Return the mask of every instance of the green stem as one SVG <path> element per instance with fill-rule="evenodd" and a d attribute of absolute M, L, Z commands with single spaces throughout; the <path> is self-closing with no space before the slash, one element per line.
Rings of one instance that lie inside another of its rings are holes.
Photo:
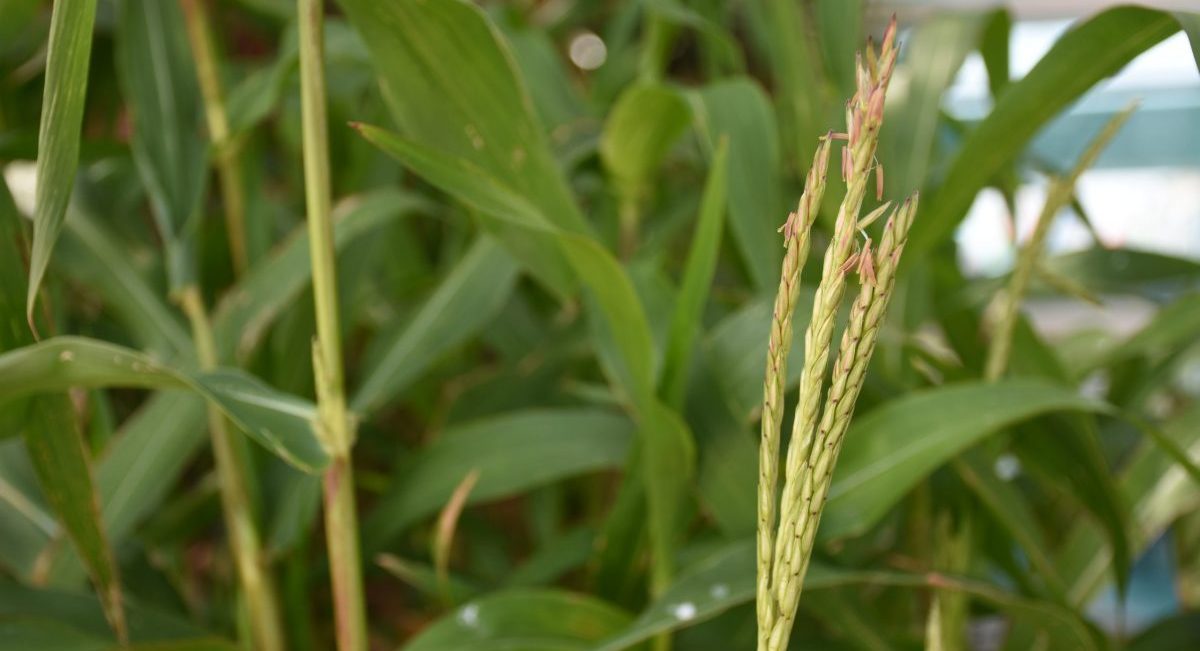
<path fill-rule="evenodd" d="M 298 0 L 304 171 L 317 332 L 313 355 L 321 433 L 333 459 L 324 479 L 325 524 L 333 593 L 338 651 L 363 651 L 368 647 L 351 455 L 354 434 L 345 399 L 332 222 L 330 216 L 331 195 L 323 55 L 323 8 L 320 0 Z"/>
<path fill-rule="evenodd" d="M 240 168 L 239 147 L 232 137 L 206 8 L 203 0 L 182 0 L 188 36 L 196 66 L 197 74 L 203 98 L 207 126 L 213 143 L 216 168 L 222 190 L 221 194 L 233 266 L 237 276 L 241 276 L 249 265 L 245 223 L 245 197 Z"/>
<path fill-rule="evenodd" d="M 209 404 L 208 411 L 209 427 L 225 522 L 240 584 L 248 607 L 253 648 L 259 651 L 283 651 L 285 647 L 279 604 L 273 581 L 270 575 L 255 522 L 249 488 L 246 460 L 233 432 L 219 410 Z M 213 333 L 199 289 L 192 284 L 179 291 L 180 303 L 191 324 L 198 360 L 202 369 L 216 368 L 218 359 Z"/>
<path fill-rule="evenodd" d="M 989 381 L 995 381 L 1004 374 L 1010 357 L 1013 333 L 1021 305 L 1037 266 L 1051 224 L 1058 213 L 1072 201 L 1076 184 L 1083 172 L 1092 166 L 1119 130 L 1137 108 L 1137 104 L 1133 103 L 1113 116 L 1093 139 L 1065 177 L 1052 180 L 1044 206 L 1029 242 L 1021 251 L 1005 293 L 1001 298 L 1000 311 L 992 331 L 991 340 L 985 365 L 984 378 Z"/>

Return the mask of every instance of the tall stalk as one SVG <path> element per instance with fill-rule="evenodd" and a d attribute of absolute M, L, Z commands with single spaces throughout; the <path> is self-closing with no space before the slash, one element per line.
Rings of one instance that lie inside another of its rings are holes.
<path fill-rule="evenodd" d="M 317 332 L 313 358 L 321 433 L 332 460 L 324 478 L 324 508 L 326 535 L 332 583 L 338 651 L 363 651 L 368 648 L 351 451 L 354 433 L 345 398 L 336 279 L 334 239 L 331 218 L 331 195 L 323 55 L 323 9 L 321 0 L 297 0 L 299 31 L 304 171 Z"/>
<path fill-rule="evenodd" d="M 245 197 L 240 168 L 239 147 L 232 137 L 206 8 L 203 0 L 181 0 L 190 44 L 204 103 L 206 122 L 213 145 L 231 255 L 235 274 L 240 276 L 249 265 L 246 241 L 245 212 Z"/>
<path fill-rule="evenodd" d="M 255 651 L 284 651 L 285 643 L 277 594 L 266 561 L 254 516 L 248 481 L 248 469 L 242 445 L 219 410 L 210 403 L 208 407 L 208 419 L 224 519 L 240 585 L 247 605 L 250 633 Z M 218 364 L 215 340 L 199 288 L 193 284 L 180 289 L 179 298 L 181 306 L 191 323 L 198 361 L 202 369 L 214 369 Z"/>
<path fill-rule="evenodd" d="M 986 359 L 984 376 L 987 381 L 999 380 L 1006 371 L 1011 351 L 1012 339 L 1021 306 L 1038 266 L 1051 225 L 1056 215 L 1071 202 L 1078 179 L 1096 160 L 1116 134 L 1136 109 L 1135 103 L 1112 117 L 1094 138 L 1065 177 L 1051 179 L 1046 201 L 1036 223 L 1034 231 L 1029 240 L 1021 250 L 1007 288 L 996 298 L 999 302 L 996 319 L 993 325 Z"/>

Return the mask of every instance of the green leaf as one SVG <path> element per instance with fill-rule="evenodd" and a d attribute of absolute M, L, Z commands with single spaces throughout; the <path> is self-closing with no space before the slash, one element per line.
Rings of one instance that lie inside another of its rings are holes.
<path fill-rule="evenodd" d="M 33 588 L 0 581 L 0 622 L 28 622 L 48 631 L 65 628 L 73 629 L 80 638 L 86 637 L 106 641 L 105 651 L 156 649 L 174 649 L 175 643 L 182 649 L 209 649 L 227 651 L 229 647 L 187 622 L 149 607 L 131 602 L 127 607 L 130 625 L 131 647 L 118 647 L 112 643 L 112 637 L 106 626 L 100 606 L 94 597 L 60 590 Z M 13 649 L 22 651 L 33 648 L 41 650 L 41 646 L 23 647 Z M 208 646 L 186 646 L 190 644 L 200 644 L 202 639 Z M 32 633 L 37 631 L 31 627 L 28 632 Z"/>
<path fill-rule="evenodd" d="M 75 408 L 65 390 L 0 406 L 7 418 L 15 418 L 15 431 L 22 433 L 31 464 L 37 475 L 41 489 L 84 561 L 103 604 L 106 617 L 120 640 L 124 641 L 128 634 L 122 600 L 122 591 L 116 563 L 101 520 L 95 486 L 93 482 L 90 450 L 85 444 Z M 32 334 L 21 322 L 21 310 L 16 300 L 26 277 L 20 262 L 24 252 L 24 237 L 5 184 L 0 182 L 0 277 L 0 353 L 6 358 L 10 351 L 32 342 Z M 5 373 L 8 379 L 21 380 L 19 375 Z"/>
<path fill-rule="evenodd" d="M 567 477 L 598 470 L 618 467 L 624 462 L 634 431 L 628 419 L 609 412 L 583 409 L 562 409 L 516 412 L 457 426 L 445 432 L 418 454 L 408 472 L 402 473 L 365 520 L 363 526 L 364 547 L 369 550 L 378 549 L 414 522 L 435 512 L 444 504 L 458 483 L 472 470 L 479 470 L 479 479 L 467 502 L 473 504 L 508 496 Z"/>
<path fill-rule="evenodd" d="M 1125 651 L 1187 651 L 1200 647 L 1200 613 L 1191 612 L 1173 615 L 1159 621 L 1137 635 L 1124 647 Z"/>
<path fill-rule="evenodd" d="M 525 87 L 498 31 L 475 5 L 461 0 L 415 3 L 381 3 L 370 0 L 341 0 L 340 4 L 368 47 L 388 106 L 402 133 L 421 147 L 442 153 L 449 158 L 467 161 L 534 206 L 551 223 L 567 232 L 586 233 L 589 229 L 550 150 Z M 564 297 L 573 290 L 561 252 L 539 248 L 524 250 L 531 257 L 528 263 L 539 279 Z M 500 239 L 518 253 L 524 234 L 501 226 Z"/>
<path fill-rule="evenodd" d="M 928 20 L 921 22 L 905 40 L 906 57 L 895 73 L 897 82 L 889 87 L 889 111 L 880 135 L 880 157 L 885 168 L 886 196 L 903 196 L 924 188 L 928 178 L 940 121 L 942 98 L 968 55 L 980 41 L 985 15 L 978 12 L 939 12 Z M 853 62 L 853 54 L 846 61 Z"/>
<path fill-rule="evenodd" d="M 756 411 L 761 408 L 762 394 L 762 381 L 766 366 L 766 349 L 769 338 L 772 304 L 768 299 L 759 299 L 744 305 L 711 328 L 703 344 L 708 366 L 713 369 L 720 369 L 714 375 L 731 410 L 739 418 L 750 424 Z M 793 336 L 801 342 L 812 311 L 812 289 L 801 288 L 793 321 Z M 786 387 L 790 389 L 798 382 L 802 368 L 803 346 L 793 346 L 787 365 Z"/>
<path fill-rule="evenodd" d="M 444 354 L 477 335 L 494 319 L 511 295 L 518 275 L 518 266 L 510 255 L 490 238 L 485 236 L 476 241 L 405 326 L 392 331 L 373 343 L 366 356 L 372 360 L 361 386 L 351 399 L 351 408 L 360 413 L 371 413 L 399 394 Z"/>
<path fill-rule="evenodd" d="M 769 97 L 754 80 L 740 77 L 719 81 L 690 94 L 697 129 L 714 151 L 722 137 L 727 136 L 729 140 L 728 191 L 729 221 L 733 237 L 755 288 L 762 290 L 773 288 L 777 283 L 783 248 L 776 230 L 784 218 L 779 195 L 781 166 L 778 129 Z"/>
<path fill-rule="evenodd" d="M 451 649 L 470 649 L 474 651 L 586 651 L 591 645 L 625 626 L 629 620 L 629 615 L 609 604 L 591 597 L 558 590 L 536 589 L 510 589 L 487 596 L 467 604 L 439 620 L 402 648 L 406 651 L 441 651 Z"/>
<path fill-rule="evenodd" d="M 116 563 L 102 524 L 92 476 L 90 454 L 84 443 L 74 408 L 66 392 L 36 397 L 27 404 L 29 410 L 24 439 L 44 494 L 60 518 L 87 567 L 99 594 L 107 618 L 120 640 L 124 640 L 128 634 L 122 602 L 122 591 Z"/>
<path fill-rule="evenodd" d="M 170 359 L 190 359 L 194 357 L 194 349 L 189 332 L 173 310 L 135 267 L 127 249 L 103 222 L 81 211 L 71 209 L 54 266 L 68 277 L 95 292 L 140 348 Z"/>
<path fill-rule="evenodd" d="M 116 40 L 117 68 L 127 105 L 132 113 L 133 129 L 131 148 L 140 175 L 149 196 L 158 228 L 165 242 L 168 275 L 172 289 L 194 281 L 195 267 L 192 236 L 207 178 L 206 144 L 200 137 L 202 121 L 200 96 L 196 74 L 186 39 L 177 37 L 185 32 L 182 14 L 177 3 L 163 3 L 152 0 L 121 0 L 119 4 Z"/>
<path fill-rule="evenodd" d="M 814 8 L 820 42 L 823 52 L 823 57 L 828 76 L 834 83 L 840 96 L 848 97 L 855 92 L 855 67 L 856 55 L 864 46 L 864 0 L 816 0 Z"/>
<path fill-rule="evenodd" d="M 64 220 L 74 181 L 78 157 L 91 51 L 92 33 L 96 10 L 96 0 L 61 0 L 54 4 L 46 60 L 46 72 L 38 142 L 37 181 L 33 244 L 26 304 L 26 319 L 32 324 L 35 303 L 50 257 Z"/>
<path fill-rule="evenodd" d="M 1200 71 L 1200 13 L 1188 12 L 1175 12 L 1174 15 L 1179 22 L 1182 28 L 1188 36 L 1198 71 Z"/>
<path fill-rule="evenodd" d="M 301 224 L 282 244 L 254 264 L 237 284 L 222 297 L 214 311 L 214 332 L 222 360 L 246 361 L 272 324 L 311 284 L 311 267 L 309 261 L 309 239 L 307 227 Z M 383 189 L 342 199 L 333 210 L 335 250 L 340 254 L 353 244 L 402 216 L 428 207 L 428 202 L 411 193 L 392 189 Z"/>
<path fill-rule="evenodd" d="M 835 469 L 833 482 L 818 534 L 825 540 L 861 534 L 876 522 L 914 486 L 935 469 L 975 443 L 1008 426 L 1047 412 L 1070 410 L 1094 411 L 1107 409 L 1103 404 L 1083 398 L 1074 392 L 1043 381 L 1023 379 L 1014 379 L 993 383 L 962 383 L 914 393 L 887 403 L 857 418 L 852 425 Z"/>
<path fill-rule="evenodd" d="M 628 628 L 591 649 L 594 651 L 619 651 L 660 634 L 696 624 L 738 605 L 754 600 L 756 564 L 753 540 L 747 539 L 731 543 L 702 560 L 681 575 L 669 589 L 645 609 Z M 1075 612 L 1051 603 L 1026 599 L 980 581 L 940 574 L 841 569 L 814 562 L 809 569 L 804 586 L 806 591 L 852 586 L 892 586 L 904 588 L 929 588 L 967 594 L 1020 617 L 1028 618 L 1042 627 L 1064 646 L 1054 648 L 1097 648 L 1095 636 L 1088 626 Z"/>
<path fill-rule="evenodd" d="M 303 400 L 274 390 L 248 374 L 230 368 L 208 372 L 185 372 L 166 366 L 143 354 L 115 345 L 79 337 L 57 337 L 0 355 L 0 400 L 16 398 L 38 392 L 61 390 L 74 386 L 89 387 L 122 386 L 142 388 L 187 388 L 208 399 L 245 432 L 265 447 L 302 470 L 316 473 L 329 462 L 315 431 L 315 406 Z"/>
<path fill-rule="evenodd" d="M 669 572 L 671 539 L 675 537 L 676 514 L 685 491 L 680 487 L 690 485 L 694 454 L 690 431 L 682 420 L 655 398 L 654 344 L 645 313 L 627 273 L 610 252 L 590 237 L 563 232 L 550 225 L 534 208 L 467 161 L 450 158 L 374 127 L 359 125 L 360 132 L 371 141 L 416 170 L 429 181 L 453 193 L 491 217 L 519 228 L 528 242 L 532 236 L 545 238 L 537 246 L 547 241 L 560 248 L 586 293 L 598 357 L 613 386 L 634 412 L 642 433 L 641 444 L 646 450 L 645 477 L 649 478 L 646 497 L 652 513 L 652 547 L 656 552 L 655 570 Z M 655 577 L 661 582 L 666 574 Z"/>
<path fill-rule="evenodd" d="M 1144 439 L 1132 454 L 1119 479 L 1120 491 L 1131 512 L 1131 554 L 1138 557 L 1176 518 L 1200 508 L 1200 487 L 1157 443 Z M 1112 560 L 1111 551 L 1105 546 L 1105 535 L 1094 523 L 1079 519 L 1070 529 L 1056 555 L 1056 563 L 1067 582 L 1070 602 L 1077 605 L 1087 603 L 1102 585 L 1110 570 Z M 1163 432 L 1178 448 L 1187 452 L 1194 463 L 1200 461 L 1200 408 L 1194 405 L 1165 424 Z"/>
<path fill-rule="evenodd" d="M 670 148 L 683 134 L 691 120 L 690 107 L 677 91 L 661 85 L 646 84 L 631 86 L 620 95 L 608 115 L 600 143 L 600 155 L 605 167 L 614 178 L 618 189 L 628 200 L 638 200 L 647 190 Z"/>
<path fill-rule="evenodd" d="M 1106 10 L 1076 26 L 1064 35 L 1024 78 L 1012 84 L 998 99 L 989 115 L 970 132 L 954 159 L 939 190 L 923 204 L 923 209 L 912 227 L 908 258 L 920 257 L 951 234 L 978 192 L 1007 164 L 1016 158 L 1042 126 L 1099 81 L 1115 73 L 1136 56 L 1179 30 L 1179 22 L 1169 13 L 1133 6 L 1121 6 Z"/>
<path fill-rule="evenodd" d="M 790 0 L 768 0 L 749 4 L 748 9 L 752 25 L 760 36 L 754 43 L 761 43 L 765 60 L 769 63 L 774 84 L 785 141 L 791 144 L 786 153 L 796 169 L 803 169 L 812 158 L 817 145 L 816 138 L 827 130 L 826 115 L 827 90 L 819 55 L 812 38 L 804 37 L 814 29 L 803 7 Z"/>
<path fill-rule="evenodd" d="M 713 157 L 700 206 L 700 213 L 672 318 L 666 355 L 663 366 L 662 393 L 667 404 L 677 409 L 681 407 L 684 398 L 697 336 L 717 265 L 726 206 L 726 177 L 728 140 L 723 137 Z"/>

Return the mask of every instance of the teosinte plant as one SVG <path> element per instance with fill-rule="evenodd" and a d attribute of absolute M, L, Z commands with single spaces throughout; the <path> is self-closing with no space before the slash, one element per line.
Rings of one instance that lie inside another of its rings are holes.
<path fill-rule="evenodd" d="M 762 651 L 786 649 L 833 468 L 875 346 L 876 338 L 894 285 L 896 268 L 917 206 L 916 194 L 891 211 L 876 251 L 864 230 L 890 207 L 887 203 L 860 220 L 861 207 L 874 171 L 878 196 L 882 194 L 882 172 L 875 158 L 887 86 L 896 61 L 895 19 L 888 26 L 878 56 L 870 49 L 857 61 L 857 92 L 847 105 L 847 134 L 828 133 L 818 146 L 799 205 L 783 226 L 786 251 L 772 324 L 764 391 L 759 482 L 757 572 L 758 649 Z M 841 156 L 841 176 L 848 185 L 824 259 L 822 277 L 815 293 L 812 316 L 805 335 L 805 360 L 800 382 L 800 393 L 787 455 L 778 530 L 775 525 L 779 443 L 786 359 L 791 342 L 791 319 L 797 298 L 800 270 L 808 253 L 809 231 L 821 206 L 831 145 L 834 140 L 846 140 Z M 831 375 L 823 409 L 819 410 L 833 330 L 849 274 L 857 269 L 861 288 L 854 302 Z M 858 234 L 863 233 L 864 243 L 855 251 Z"/>

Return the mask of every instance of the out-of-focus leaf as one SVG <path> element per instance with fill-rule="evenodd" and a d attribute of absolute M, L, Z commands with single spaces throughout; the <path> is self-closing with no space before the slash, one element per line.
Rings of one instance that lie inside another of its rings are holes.
<path fill-rule="evenodd" d="M 908 259 L 918 258 L 951 234 L 978 192 L 1008 163 L 1018 156 L 1041 127 L 1097 82 L 1113 74 L 1140 53 L 1179 30 L 1179 22 L 1169 13 L 1133 6 L 1122 6 L 1106 10 L 1078 25 L 1065 34 L 1022 80 L 1013 83 L 998 99 L 994 108 L 983 121 L 971 131 L 955 157 L 939 190 L 927 201 L 911 232 Z"/>
<path fill-rule="evenodd" d="M 536 589 L 512 589 L 489 595 L 462 606 L 432 625 L 402 648 L 406 651 L 441 651 L 451 649 L 470 649 L 474 651 L 501 651 L 519 649 L 523 651 L 586 651 L 594 644 L 628 624 L 629 616 L 612 605 L 591 597 L 558 590 Z"/>
<path fill-rule="evenodd" d="M 93 27 L 96 11 L 96 0 L 62 0 L 53 5 L 38 143 L 37 180 L 33 243 L 26 303 L 26 319 L 32 322 L 37 295 L 65 217 L 77 166 L 90 59 Z"/>
<path fill-rule="evenodd" d="M 128 252 L 103 223 L 89 215 L 73 210 L 68 217 L 62 239 L 59 244 L 61 255 L 55 259 L 55 268 L 60 269 L 71 279 L 96 292 L 141 348 L 169 359 L 192 359 L 194 350 L 189 333 L 175 313 L 133 265 Z"/>
<path fill-rule="evenodd" d="M 676 409 L 681 408 L 686 390 L 697 333 L 702 322 L 704 309 L 716 268 L 726 207 L 726 176 L 728 141 L 723 138 L 713 157 L 701 204 L 698 222 L 671 321 L 669 340 L 663 366 L 662 393 L 667 404 Z"/>
<path fill-rule="evenodd" d="M 228 360 L 245 360 L 255 348 L 267 329 L 285 308 L 293 302 L 311 282 L 307 228 L 302 226 L 273 252 L 256 263 L 230 291 L 223 296 L 214 313 L 214 331 L 222 358 Z M 390 189 L 383 189 L 359 196 L 347 198 L 336 206 L 333 214 L 335 248 L 340 253 L 350 245 L 401 216 L 425 207 L 427 203 L 412 194 Z"/>
<path fill-rule="evenodd" d="M 600 143 L 600 156 L 606 168 L 613 177 L 619 190 L 629 199 L 636 199 L 646 190 L 671 147 L 684 133 L 691 119 L 690 109 L 686 101 L 677 91 L 661 85 L 642 84 L 631 87 L 622 93 L 609 113 Z"/>
<path fill-rule="evenodd" d="M 990 514 L 1009 534 L 1027 556 L 1038 576 L 1056 595 L 1064 593 L 1064 584 L 1048 552 L 1049 546 L 1027 501 L 1013 485 L 997 477 L 985 458 L 964 454 L 965 458 L 957 460 L 954 466 L 960 478 L 974 493 Z"/>
<path fill-rule="evenodd" d="M 572 130 L 577 121 L 585 119 L 588 114 L 588 108 L 565 67 L 563 59 L 547 31 L 530 25 L 517 26 L 502 22 L 501 26 L 523 78 L 529 87 L 529 93 L 539 118 L 556 144 L 561 142 L 561 130 Z"/>
<path fill-rule="evenodd" d="M 450 158 L 467 161 L 537 208 L 550 223 L 567 232 L 587 233 L 587 225 L 550 150 L 523 83 L 512 62 L 512 55 L 495 28 L 475 5 L 459 0 L 423 3 L 381 3 L 370 0 L 340 0 L 340 5 L 369 48 L 385 99 L 402 132 L 419 146 L 440 152 Z M 527 263 L 538 278 L 565 297 L 573 288 L 562 251 L 521 246 L 525 235 L 502 224 L 499 239 L 529 257 Z"/>
<path fill-rule="evenodd" d="M 127 105 L 132 113 L 133 127 L 131 146 L 138 170 L 150 199 L 158 228 L 165 242 L 168 275 L 172 289 L 193 282 L 195 267 L 192 237 L 206 180 L 206 145 L 201 136 L 201 107 L 197 78 L 186 39 L 176 37 L 184 32 L 183 18 L 178 3 L 162 3 L 155 0 L 121 0 L 119 4 L 116 41 L 117 67 Z"/>
<path fill-rule="evenodd" d="M 1047 412 L 1105 410 L 1105 405 L 1081 397 L 1075 392 L 1046 382 L 1026 379 L 1014 379 L 993 383 L 966 383 L 941 387 L 912 394 L 887 403 L 857 418 L 848 433 L 837 465 L 818 536 L 826 540 L 863 533 L 926 475 L 976 442 L 1005 427 Z"/>
<path fill-rule="evenodd" d="M 1131 553 L 1137 557 L 1179 516 L 1200 509 L 1200 487 L 1156 444 L 1148 440 L 1142 442 L 1131 458 L 1120 478 L 1120 490 L 1131 511 Z M 1111 553 L 1106 547 L 1104 534 L 1091 522 L 1079 519 L 1068 533 L 1057 555 L 1057 565 L 1067 582 L 1070 602 L 1077 605 L 1086 603 L 1102 585 L 1112 563 Z M 1194 462 L 1200 462 L 1200 408 L 1194 406 L 1166 423 L 1163 430 L 1176 446 L 1186 451 Z"/>
<path fill-rule="evenodd" d="M 732 233 L 754 286 L 760 290 L 774 287 L 777 282 L 783 250 L 776 230 L 784 217 L 780 205 L 780 159 L 779 136 L 774 113 L 766 93 L 753 81 L 747 78 L 735 78 L 717 82 L 690 94 L 697 128 L 714 151 L 723 136 L 729 139 L 728 191 L 729 221 Z"/>
<path fill-rule="evenodd" d="M 104 651 L 169 649 L 230 651 L 231 647 L 181 619 L 135 603 L 128 603 L 127 609 L 130 625 L 131 647 L 117 646 L 108 630 L 98 601 L 92 596 L 57 590 L 32 588 L 0 581 L 0 622 L 29 622 L 73 629 L 78 636 L 105 641 Z M 3 647 L 22 651 L 55 647 L 25 646 L 21 647 Z"/>
<path fill-rule="evenodd" d="M 811 39 L 798 36 L 809 34 L 813 28 L 802 7 L 791 0 L 768 0 L 749 4 L 747 8 L 752 24 L 762 37 L 754 41 L 762 44 L 764 58 L 769 62 L 778 102 L 785 139 L 791 145 L 786 150 L 796 169 L 800 169 L 811 160 L 817 145 L 816 138 L 828 129 L 825 119 L 826 86 L 821 69 L 820 58 Z"/>
<path fill-rule="evenodd" d="M 231 89 L 226 104 L 231 130 L 234 135 L 247 132 L 267 118 L 283 98 L 287 80 L 298 64 L 298 49 L 293 48 L 282 48 L 275 61 L 266 66 L 247 75 Z"/>
<path fill-rule="evenodd" d="M 106 615 L 119 639 L 125 640 L 128 634 L 121 585 L 115 560 L 104 529 L 92 477 L 91 460 L 77 421 L 75 411 L 67 394 L 63 392 L 34 397 L 28 404 L 29 410 L 24 437 L 32 464 L 37 472 L 43 492 L 61 520 L 85 563 L 94 582 Z"/>
<path fill-rule="evenodd" d="M 37 475 L 41 489 L 84 561 L 99 594 L 107 618 L 120 641 L 126 640 L 128 634 L 122 600 L 123 596 L 117 566 L 102 523 L 92 475 L 90 450 L 85 442 L 75 409 L 63 386 L 63 391 L 15 401 L 1 407 L 6 418 L 14 418 L 14 429 L 22 434 L 31 464 Z M 24 270 L 20 263 L 24 253 L 23 236 L 5 184 L 0 180 L 0 255 L 0 340 L 0 354 L 32 343 L 32 334 L 21 321 L 22 312 L 16 299 L 25 280 Z M 11 379 L 20 380 L 20 376 L 6 375 Z"/>
<path fill-rule="evenodd" d="M 394 398 L 444 354 L 476 335 L 490 323 L 507 301 L 514 287 L 518 274 L 517 264 L 507 252 L 486 235 L 475 242 L 408 323 L 373 343 L 366 357 L 374 361 L 369 367 L 361 386 L 352 397 L 351 406 L 356 411 L 368 414 Z"/>
<path fill-rule="evenodd" d="M 1124 648 L 1127 651 L 1189 651 L 1200 647 L 1200 614 L 1194 612 L 1175 615 L 1159 621 L 1133 638 Z"/>
<path fill-rule="evenodd" d="M 1200 294 L 1188 294 L 1160 310 L 1155 316 L 1152 321 L 1100 360 L 1101 365 L 1107 365 L 1133 357 L 1142 356 L 1153 356 L 1157 357 L 1175 354 L 1182 348 L 1195 342 L 1195 334 L 1200 328 Z"/>
<path fill-rule="evenodd" d="M 849 97 L 855 92 L 855 67 L 856 55 L 864 46 L 864 0 L 816 0 L 814 7 L 820 43 L 828 76 L 836 87 L 840 96 Z"/>
<path fill-rule="evenodd" d="M 25 237 L 16 208 L 13 203 L 7 184 L 0 175 L 0 352 L 28 343 L 31 337 L 19 297 L 26 288 L 27 280 L 22 260 L 25 249 Z M 0 405 L 0 439 L 19 435 L 26 412 L 24 401 Z"/>
<path fill-rule="evenodd" d="M 1200 71 L 1200 13 L 1190 12 L 1175 12 L 1174 15 L 1187 35 L 1191 44 L 1193 56 L 1196 61 L 1198 71 Z"/>
<path fill-rule="evenodd" d="M 537 237 L 545 238 L 534 245 L 550 244 L 559 247 L 594 308 L 589 310 L 598 358 L 624 402 L 633 408 L 642 433 L 641 444 L 646 452 L 643 470 L 648 481 L 646 497 L 651 513 L 652 548 L 659 556 L 655 562 L 656 572 L 669 572 L 670 556 L 666 551 L 674 534 L 679 503 L 691 481 L 694 453 L 690 432 L 679 416 L 661 404 L 655 395 L 654 345 L 644 309 L 625 270 L 604 247 L 588 236 L 567 233 L 553 226 L 529 204 L 467 161 L 448 157 L 374 127 L 358 125 L 360 132 L 377 146 L 406 163 L 426 179 L 455 194 L 489 216 L 519 229 L 527 241 Z M 658 574 L 660 582 L 667 575 Z"/>
<path fill-rule="evenodd" d="M 1006 9 L 997 9 L 992 14 L 982 35 L 979 50 L 988 73 L 989 87 L 993 101 L 1001 95 L 1011 81 L 1010 48 L 1012 17 Z"/>
<path fill-rule="evenodd" d="M 1146 292 L 1163 293 L 1200 287 L 1200 264 L 1192 260 L 1145 251 L 1122 249 L 1093 248 L 1082 251 L 1054 257 L 1046 261 L 1047 270 L 1074 281 L 1096 293 L 1139 293 Z"/>
<path fill-rule="evenodd" d="M 39 392 L 62 390 L 75 386 L 87 387 L 124 386 L 155 389 L 166 388 L 187 388 L 201 395 L 218 407 L 247 434 L 276 454 L 304 471 L 319 472 L 329 461 L 315 430 L 315 406 L 301 399 L 276 391 L 250 375 L 230 369 L 198 373 L 180 371 L 164 365 L 140 353 L 115 345 L 79 337 L 58 337 L 0 355 L 0 399 L 9 399 Z"/>
<path fill-rule="evenodd" d="M 759 300 L 747 304 L 718 323 L 710 330 L 703 344 L 709 367 L 720 370 L 715 376 L 734 414 L 749 423 L 761 405 L 762 381 L 766 366 L 766 349 L 768 341 L 772 306 L 768 300 Z M 793 336 L 802 341 L 804 331 L 810 318 L 812 306 L 812 292 L 802 288 L 793 320 Z M 793 387 L 798 382 L 802 367 L 803 346 L 794 346 L 789 354 L 787 387 Z"/>
<path fill-rule="evenodd" d="M 514 494 L 570 476 L 619 466 L 624 462 L 633 434 L 632 424 L 627 419 L 613 413 L 595 410 L 573 409 L 518 412 L 461 425 L 447 431 L 418 455 L 408 472 L 403 472 L 363 523 L 364 548 L 378 549 L 416 520 L 434 513 L 444 504 L 461 478 L 473 469 L 479 470 L 479 480 L 467 503 L 477 503 Z"/>
<path fill-rule="evenodd" d="M 888 95 L 892 105 L 880 134 L 880 155 L 885 171 L 886 195 L 901 196 L 923 189 L 929 174 L 941 113 L 940 108 L 943 95 L 952 82 L 967 56 L 979 43 L 985 17 L 982 13 L 941 12 L 919 24 L 905 40 L 906 57 L 898 67 Z M 851 89 L 854 81 L 851 68 Z M 846 62 L 853 62 L 852 54 Z"/>
<path fill-rule="evenodd" d="M 592 651 L 620 651 L 659 634 L 699 623 L 735 606 L 752 601 L 755 594 L 755 556 L 753 540 L 742 540 L 727 545 L 682 574 L 672 586 L 649 606 L 625 630 L 594 647 Z M 1096 649 L 1096 638 L 1091 629 L 1075 612 L 1048 602 L 1029 600 L 979 581 L 935 573 L 909 573 L 890 571 L 866 571 L 846 570 L 814 562 L 810 566 L 804 585 L 806 591 L 860 585 L 929 588 L 967 594 L 1041 626 L 1066 648 Z"/>

